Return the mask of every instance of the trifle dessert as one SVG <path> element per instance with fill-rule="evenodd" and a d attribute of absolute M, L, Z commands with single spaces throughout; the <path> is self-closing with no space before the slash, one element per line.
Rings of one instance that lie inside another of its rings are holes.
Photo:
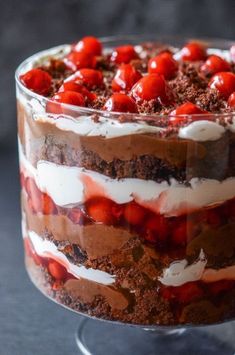
<path fill-rule="evenodd" d="M 17 71 L 17 93 L 20 171 L 22 190 L 22 225 L 27 269 L 32 280 L 40 290 L 57 302 L 75 311 L 94 317 L 134 324 L 150 325 L 209 324 L 232 319 L 235 315 L 235 121 L 234 117 L 235 97 L 235 46 L 197 41 L 162 41 L 152 38 L 148 41 L 132 37 L 115 41 L 102 41 L 94 37 L 85 37 L 75 43 L 54 48 L 35 55 L 22 64 Z"/>

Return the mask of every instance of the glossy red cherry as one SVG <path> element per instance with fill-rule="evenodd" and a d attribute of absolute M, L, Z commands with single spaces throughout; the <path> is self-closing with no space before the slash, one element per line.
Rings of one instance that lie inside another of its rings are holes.
<path fill-rule="evenodd" d="M 84 98 L 83 95 L 77 92 L 73 91 L 66 91 L 62 92 L 59 92 L 54 95 L 51 99 L 53 101 L 60 103 L 68 104 L 78 106 L 84 106 L 85 104 Z"/>
<path fill-rule="evenodd" d="M 54 95 L 48 102 L 46 107 L 46 111 L 49 112 L 56 114 L 60 114 L 62 113 L 74 116 L 76 115 L 76 114 L 75 110 L 74 112 L 70 109 L 64 108 L 63 105 L 59 105 L 59 103 L 77 106 L 85 106 L 85 100 L 83 96 L 79 93 L 74 91 L 65 91 L 63 92 L 59 92 Z"/>
<path fill-rule="evenodd" d="M 128 63 L 132 60 L 138 58 L 137 54 L 133 46 L 131 45 L 125 45 L 118 47 L 113 51 L 110 59 L 111 61 L 117 63 L 115 64 Z"/>
<path fill-rule="evenodd" d="M 163 216 L 158 216 L 157 215 L 150 217 L 147 221 L 145 227 L 145 234 L 144 236 L 146 240 L 150 242 L 155 244 L 164 245 L 167 241 L 168 236 L 169 232 L 169 227 L 166 220 Z"/>
<path fill-rule="evenodd" d="M 82 52 L 78 52 L 72 51 L 72 52 L 68 54 L 68 56 L 64 59 L 65 63 L 71 70 L 75 71 L 79 69 L 86 68 L 95 68 L 96 65 L 96 61 L 95 57 L 89 54 Z"/>
<path fill-rule="evenodd" d="M 138 111 L 136 104 L 132 98 L 124 94 L 120 93 L 115 93 L 107 100 L 103 108 L 104 110 L 109 111 L 120 112 L 133 113 L 137 113 Z"/>
<path fill-rule="evenodd" d="M 129 91 L 132 87 L 138 80 L 142 78 L 142 77 L 141 73 L 134 68 L 131 64 L 121 64 L 117 71 L 113 80 L 112 81 L 112 87 L 113 91 L 125 91 L 125 92 Z"/>
<path fill-rule="evenodd" d="M 56 206 L 50 196 L 45 193 L 42 193 L 37 186 L 35 182 L 32 178 L 26 178 L 25 182 L 25 186 L 27 194 L 28 194 L 29 204 L 35 213 L 41 213 L 45 215 L 56 214 L 57 210 Z"/>
<path fill-rule="evenodd" d="M 203 291 L 199 284 L 195 282 L 190 282 L 177 287 L 167 287 L 162 289 L 161 293 L 164 298 L 169 300 L 174 300 L 182 304 L 187 304 L 193 301 L 195 301 L 203 297 Z"/>
<path fill-rule="evenodd" d="M 57 209 L 53 201 L 50 196 L 45 193 L 42 193 L 41 196 L 41 211 L 43 215 L 53 215 L 57 214 Z"/>
<path fill-rule="evenodd" d="M 153 99 L 158 100 L 162 103 L 166 103 L 169 101 L 168 96 L 167 90 L 168 90 L 165 79 L 162 75 L 154 74 L 149 74 L 144 77 L 137 82 L 133 87 L 131 91 L 131 94 L 133 98 L 137 101 L 145 101 L 143 100 L 149 101 Z"/>
<path fill-rule="evenodd" d="M 235 106 L 235 92 L 234 92 L 229 96 L 228 101 L 228 106 L 232 108 L 234 108 Z"/>
<path fill-rule="evenodd" d="M 220 208 L 214 208 L 212 209 L 208 209 L 206 212 L 206 220 L 208 224 L 209 224 L 213 227 L 215 227 L 215 228 L 220 226 L 222 222 L 222 212 Z"/>
<path fill-rule="evenodd" d="M 211 79 L 208 86 L 212 89 L 216 89 L 219 92 L 220 96 L 226 99 L 235 91 L 235 74 L 234 74 L 230 72 L 222 72 L 215 74 Z"/>
<path fill-rule="evenodd" d="M 190 42 L 183 47 L 181 51 L 181 56 L 182 60 L 187 61 L 196 61 L 205 60 L 207 55 L 205 46 L 203 44 L 196 42 Z"/>
<path fill-rule="evenodd" d="M 88 90 L 87 88 L 82 85 L 79 84 L 74 81 L 67 81 L 69 82 L 64 82 L 62 86 L 59 88 L 58 92 L 71 91 L 77 92 L 79 93 L 89 101 L 93 101 L 96 99 L 96 95 Z"/>
<path fill-rule="evenodd" d="M 79 70 L 74 74 L 64 81 L 66 82 L 70 81 L 74 81 L 81 84 L 85 85 L 87 88 L 92 89 L 99 87 L 101 87 L 103 84 L 103 76 L 101 71 L 93 69 L 88 68 L 84 68 Z"/>
<path fill-rule="evenodd" d="M 187 102 L 179 106 L 173 111 L 170 114 L 170 123 L 173 124 L 179 124 L 185 121 L 185 116 L 188 115 L 201 115 L 208 114 L 208 112 L 204 110 L 201 109 L 201 108 L 190 102 Z M 200 120 L 205 119 L 205 117 L 201 116 L 194 116 L 196 117 L 191 116 L 192 120 Z M 208 120 L 209 118 L 209 117 L 207 118 Z"/>
<path fill-rule="evenodd" d="M 32 69 L 22 75 L 20 75 L 20 79 L 23 84 L 29 89 L 40 95 L 46 95 L 50 92 L 52 80 L 52 77 L 48 73 L 41 69 Z"/>
<path fill-rule="evenodd" d="M 187 241 L 187 221 L 181 221 L 181 223 L 177 223 L 179 224 L 175 226 L 172 231 L 171 240 L 172 243 L 177 246 L 185 246 Z"/>
<path fill-rule="evenodd" d="M 167 80 L 173 78 L 177 72 L 178 68 L 178 64 L 177 62 L 170 53 L 166 52 L 164 52 L 149 60 L 148 65 L 148 72 L 151 74 L 157 73 L 158 74 L 162 74 Z"/>
<path fill-rule="evenodd" d="M 230 65 L 227 61 L 220 57 L 216 55 L 212 55 L 208 57 L 206 61 L 201 67 L 201 71 L 206 75 L 213 75 L 219 72 L 223 72 L 232 70 Z"/>
<path fill-rule="evenodd" d="M 112 208 L 114 204 L 113 202 L 105 198 L 98 198 L 87 202 L 86 207 L 86 211 L 88 216 L 98 223 L 101 223 L 109 225 L 114 223 L 115 220 L 113 215 L 112 214 Z"/>
<path fill-rule="evenodd" d="M 231 280 L 221 280 L 216 282 L 208 283 L 207 286 L 209 290 L 213 295 L 217 295 L 226 291 L 228 291 L 232 289 L 235 285 L 235 281 Z"/>
<path fill-rule="evenodd" d="M 48 270 L 52 277 L 53 277 L 58 280 L 63 280 L 65 279 L 67 275 L 67 271 L 64 266 L 61 265 L 61 264 L 54 260 L 53 260 L 49 262 L 48 266 Z"/>
<path fill-rule="evenodd" d="M 134 226 L 141 225 L 144 221 L 145 216 L 146 214 L 146 210 L 135 202 L 133 201 L 132 201 L 125 206 L 124 213 L 124 217 L 127 223 Z"/>
<path fill-rule="evenodd" d="M 95 37 L 91 36 L 85 36 L 87 37 L 83 37 L 74 47 L 74 50 L 78 52 L 82 52 L 86 53 L 90 55 L 97 56 L 101 55 L 102 51 L 102 45 L 100 41 Z"/>

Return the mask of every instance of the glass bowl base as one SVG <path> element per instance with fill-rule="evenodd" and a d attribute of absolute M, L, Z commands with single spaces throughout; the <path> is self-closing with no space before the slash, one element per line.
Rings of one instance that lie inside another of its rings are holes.
<path fill-rule="evenodd" d="M 116 324 L 108 322 L 89 319 L 85 318 L 80 323 L 76 335 L 76 342 L 81 354 L 88 355 L 102 355 L 106 354 L 119 355 L 127 355 L 131 354 L 140 355 L 166 355 L 170 354 L 179 355 L 199 355 L 203 354 L 212 355 L 230 355 L 235 354 L 234 349 L 231 345 L 227 344 L 206 330 L 209 327 L 191 328 L 179 328 L 167 330 L 168 329 L 145 329 L 140 327 Z"/>

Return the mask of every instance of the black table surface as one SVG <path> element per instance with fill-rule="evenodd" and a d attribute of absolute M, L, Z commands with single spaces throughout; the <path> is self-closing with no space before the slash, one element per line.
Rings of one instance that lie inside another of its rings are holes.
<path fill-rule="evenodd" d="M 0 355 L 55 355 L 80 354 L 76 347 L 74 335 L 76 329 L 81 321 L 81 317 L 60 307 L 43 296 L 31 283 L 26 273 L 24 266 L 21 236 L 19 195 L 17 154 L 16 150 L 9 152 L 0 149 L 0 215 L 1 237 L 0 260 Z M 208 350 L 204 345 L 205 337 L 200 335 L 200 343 L 201 351 L 194 352 L 192 348 L 191 355 L 205 354 L 205 349 L 208 355 L 212 354 L 231 355 L 235 355 L 235 323 L 232 322 L 227 324 L 219 326 L 205 328 L 212 342 L 220 344 L 224 344 L 224 351 L 215 351 L 215 348 Z M 186 334 L 180 341 L 180 349 L 175 348 L 175 354 L 183 354 L 182 349 L 183 343 L 189 341 Z M 167 351 L 163 352 L 156 351 L 150 354 L 167 354 Z M 149 355 L 143 349 L 137 355 Z M 123 349 L 119 354 L 132 355 L 131 352 L 126 353 Z M 107 342 L 113 341 L 108 337 Z"/>

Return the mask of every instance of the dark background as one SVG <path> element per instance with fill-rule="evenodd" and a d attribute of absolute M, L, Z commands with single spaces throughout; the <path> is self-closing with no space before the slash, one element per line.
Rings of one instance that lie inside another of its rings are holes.
<path fill-rule="evenodd" d="M 20 233 L 20 219 L 18 177 L 16 142 L 16 123 L 14 71 L 23 59 L 36 52 L 59 44 L 73 42 L 88 34 L 99 36 L 136 33 L 179 34 L 186 36 L 206 36 L 227 38 L 235 41 L 235 28 L 234 24 L 235 6 L 234 0 L 116 0 L 0 0 L 0 167 L 0 236 L 1 240 L 0 255 L 0 355 L 59 355 L 76 354 L 73 333 L 79 318 L 46 300 L 31 284 L 26 275 L 23 265 L 23 254 Z M 216 334 L 223 340 L 233 340 L 234 326 L 211 331 Z M 223 355 L 232 354 L 232 351 L 224 350 Z M 217 354 L 217 352 L 206 352 L 209 354 Z M 203 351 L 203 336 L 201 339 Z"/>

